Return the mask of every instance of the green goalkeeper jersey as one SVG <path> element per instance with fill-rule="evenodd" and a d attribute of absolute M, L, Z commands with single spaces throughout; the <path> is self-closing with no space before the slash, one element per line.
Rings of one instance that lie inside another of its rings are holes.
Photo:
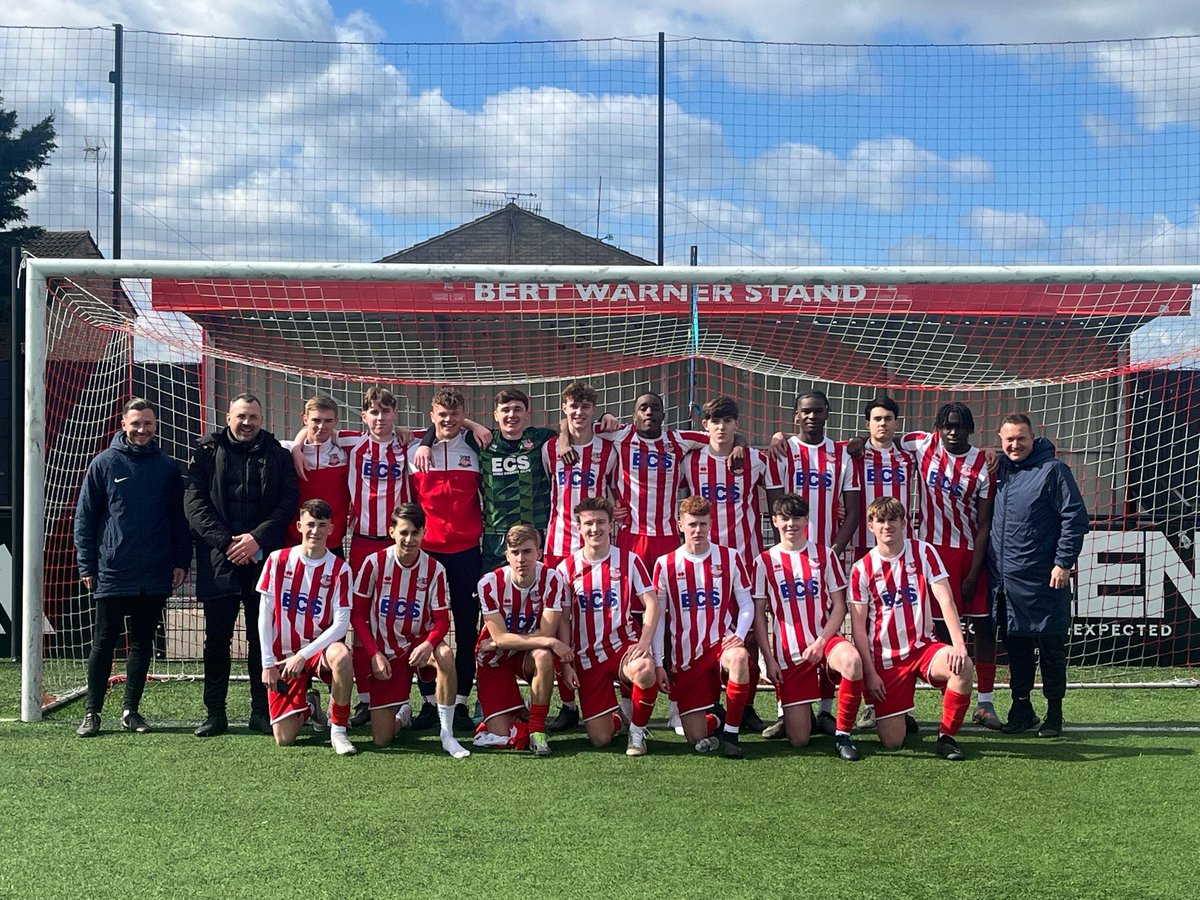
<path fill-rule="evenodd" d="M 479 451 L 480 467 L 482 477 L 484 533 L 502 534 L 515 524 L 530 524 L 544 532 L 548 523 L 550 503 L 550 483 L 542 463 L 541 452 L 544 444 L 558 438 L 558 431 L 530 426 L 518 439 L 510 440 L 503 437 L 498 429 L 492 429 L 493 439 L 488 447 Z"/>

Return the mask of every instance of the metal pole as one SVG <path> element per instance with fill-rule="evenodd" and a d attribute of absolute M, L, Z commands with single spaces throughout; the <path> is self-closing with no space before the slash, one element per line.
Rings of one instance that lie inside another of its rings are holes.
<path fill-rule="evenodd" d="M 18 512 L 23 508 L 24 484 L 22 478 L 24 454 L 24 422 L 21 405 L 24 401 L 24 370 L 25 313 L 20 274 L 21 250 L 15 246 L 11 251 L 11 358 L 10 362 L 11 374 L 10 394 L 11 412 L 11 460 L 10 487 L 12 509 L 11 526 L 11 554 L 10 591 L 11 629 L 10 655 L 14 659 L 22 659 L 21 642 L 17 636 L 21 634 L 23 585 L 22 580 L 23 540 L 24 536 L 23 521 Z"/>
<path fill-rule="evenodd" d="M 44 577 L 43 558 L 45 518 L 44 476 L 45 466 L 45 370 L 47 353 L 46 334 L 46 276 L 36 269 L 36 262 L 32 261 L 26 271 L 25 308 L 25 356 L 26 360 L 23 399 L 25 440 L 24 449 L 24 473 L 23 537 L 28 543 L 22 562 L 23 590 L 21 718 L 24 722 L 41 720 L 42 684 L 43 600 Z"/>
<path fill-rule="evenodd" d="M 120 259 L 122 255 L 121 211 L 122 207 L 122 118 L 123 96 L 123 25 L 114 23 L 114 68 L 109 74 L 109 81 L 114 85 L 113 98 L 114 107 L 113 124 L 113 213 L 111 255 L 113 259 Z"/>
<path fill-rule="evenodd" d="M 691 327 L 689 362 L 688 368 L 689 382 L 689 415 L 693 423 L 695 422 L 696 406 L 696 395 L 695 373 L 696 359 L 698 355 L 699 322 L 698 303 L 698 287 L 694 284 L 689 287 Z M 690 266 L 698 266 L 698 245 L 690 245 Z"/>
<path fill-rule="evenodd" d="M 657 235 L 658 239 L 657 254 L 657 262 L 660 267 L 665 264 L 665 34 L 661 31 L 658 35 L 658 150 L 657 173 Z"/>

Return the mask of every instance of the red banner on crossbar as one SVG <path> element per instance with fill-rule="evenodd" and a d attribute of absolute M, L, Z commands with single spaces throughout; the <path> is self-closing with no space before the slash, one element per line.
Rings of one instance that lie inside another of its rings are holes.
<path fill-rule="evenodd" d="M 540 315 L 622 315 L 651 314 L 689 316 L 693 301 L 702 315 L 905 315 L 1027 317 L 1065 318 L 1107 316 L 1157 317 L 1186 315 L 1190 309 L 1191 285 L 1045 285 L 1031 284 L 1009 285 L 802 285 L 638 284 L 430 283 L 306 281 L 210 281 L 155 279 L 152 286 L 153 309 L 180 313 L 252 310 L 285 313 L 315 312 Z"/>

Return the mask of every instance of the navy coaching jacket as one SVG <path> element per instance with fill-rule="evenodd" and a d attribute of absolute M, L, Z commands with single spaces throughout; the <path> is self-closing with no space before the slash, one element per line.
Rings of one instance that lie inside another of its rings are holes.
<path fill-rule="evenodd" d="M 89 464 L 76 507 L 74 534 L 78 567 L 82 576 L 96 578 L 93 595 L 97 598 L 146 595 L 164 597 L 171 595 L 173 568 L 189 569 L 193 552 L 183 505 L 183 479 L 178 465 L 152 439 L 144 448 L 131 445 L 123 432 L 116 433 L 109 448 L 99 454 Z"/>

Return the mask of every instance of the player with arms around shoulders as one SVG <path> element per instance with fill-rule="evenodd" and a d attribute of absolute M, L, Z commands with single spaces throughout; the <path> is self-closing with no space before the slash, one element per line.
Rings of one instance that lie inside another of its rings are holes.
<path fill-rule="evenodd" d="M 362 640 L 371 666 L 370 697 L 370 717 L 373 741 L 377 747 L 387 746 L 401 728 L 413 723 L 409 701 L 414 675 L 436 682 L 437 712 L 443 749 L 456 760 L 470 756 L 453 735 L 454 699 L 457 686 L 454 656 L 445 641 L 450 629 L 449 585 L 444 567 L 421 548 L 426 531 L 426 515 L 419 505 L 405 502 L 392 512 L 390 530 L 395 544 L 367 557 L 355 577 L 353 620 L 356 638 Z"/>
<path fill-rule="evenodd" d="M 507 564 L 484 575 L 478 586 L 484 625 L 477 648 L 477 672 L 478 692 L 484 719 L 475 741 L 477 746 L 514 747 L 522 743 L 516 721 L 526 710 L 518 685 L 518 678 L 525 678 L 530 685 L 528 744 L 533 755 L 551 755 L 545 728 L 555 676 L 555 658 L 570 663 L 574 655 L 569 646 L 558 636 L 566 594 L 560 574 L 537 560 L 542 539 L 536 528 L 523 524 L 510 527 L 505 539 Z"/>
<path fill-rule="evenodd" d="M 304 429 L 294 442 L 282 441 L 282 445 L 293 452 L 295 463 L 298 449 L 303 464 L 297 466 L 301 504 L 310 499 L 322 499 L 329 503 L 333 511 L 332 526 L 327 547 L 337 555 L 343 556 L 343 542 L 350 514 L 349 453 L 339 442 L 339 406 L 333 398 L 325 395 L 316 395 L 306 400 L 302 420 Z M 294 522 L 289 528 L 289 535 L 295 544 L 300 542 L 300 535 Z"/>
<path fill-rule="evenodd" d="M 850 607 L 853 639 L 864 665 L 866 690 L 874 701 L 878 735 L 885 749 L 899 748 L 906 735 L 905 713 L 912 711 L 917 677 L 936 687 L 945 686 L 937 752 L 945 760 L 960 760 L 965 757 L 955 738 L 971 701 L 973 667 L 967 652 L 946 569 L 934 548 L 925 542 L 905 539 L 905 509 L 895 498 L 882 498 L 872 502 L 867 511 L 868 524 L 876 539 L 876 546 L 853 566 L 850 581 Z M 949 645 L 935 640 L 933 632 L 933 602 L 937 603 L 952 641 Z"/>
<path fill-rule="evenodd" d="M 786 493 L 772 502 L 772 522 L 781 542 L 761 554 L 754 562 L 755 630 L 764 652 L 767 675 L 778 687 L 786 736 L 794 747 L 806 746 L 811 736 L 812 718 L 809 705 L 819 698 L 818 665 L 823 663 L 841 676 L 834 741 L 838 757 L 851 762 L 861 758 L 850 736 L 863 695 L 863 667 L 859 651 L 838 632 L 846 616 L 846 580 L 840 559 L 829 551 L 822 553 L 808 536 L 808 503 L 796 494 Z M 773 641 L 766 622 L 768 612 L 772 622 Z"/>
<path fill-rule="evenodd" d="M 331 744 L 339 756 L 353 755 L 357 752 L 347 735 L 353 674 L 350 653 L 342 641 L 350 620 L 351 575 L 348 564 L 327 549 L 327 539 L 332 530 L 333 509 L 325 500 L 311 499 L 301 504 L 298 525 L 301 544 L 272 552 L 263 567 L 258 586 L 260 601 L 257 623 L 262 650 L 262 682 L 267 688 L 272 730 L 278 746 L 291 746 L 308 717 L 315 712 L 306 695 L 310 677 L 317 676 L 331 686 L 330 724 Z"/>
<path fill-rule="evenodd" d="M 749 655 L 744 643 L 754 618 L 747 574 L 739 552 L 709 542 L 713 507 L 704 497 L 692 496 L 680 502 L 678 522 L 685 544 L 656 561 L 653 579 L 661 612 L 653 640 L 656 671 L 660 689 L 669 691 L 679 710 L 685 737 L 702 754 L 723 745 L 714 734 L 717 718 L 707 713 L 719 699 L 723 671 L 728 673 L 727 695 L 728 707 L 724 728 L 723 754 L 728 758 L 742 758 L 739 734 L 745 709 L 752 696 Z M 670 674 L 664 667 L 664 643 L 670 647 Z"/>
<path fill-rule="evenodd" d="M 613 684 L 616 679 L 632 688 L 632 709 L 627 756 L 646 755 L 646 730 L 659 690 L 652 649 L 652 639 L 660 613 L 657 597 L 641 560 L 631 552 L 612 545 L 613 507 L 609 499 L 597 497 L 583 500 L 574 510 L 584 545 L 559 565 L 557 570 L 567 586 L 569 602 L 559 635 L 574 651 L 576 660 L 562 665 L 564 679 L 577 692 L 588 736 L 595 747 L 606 747 L 623 724 Z M 635 599 L 640 600 L 645 610 L 644 629 L 641 635 L 633 615 Z"/>

